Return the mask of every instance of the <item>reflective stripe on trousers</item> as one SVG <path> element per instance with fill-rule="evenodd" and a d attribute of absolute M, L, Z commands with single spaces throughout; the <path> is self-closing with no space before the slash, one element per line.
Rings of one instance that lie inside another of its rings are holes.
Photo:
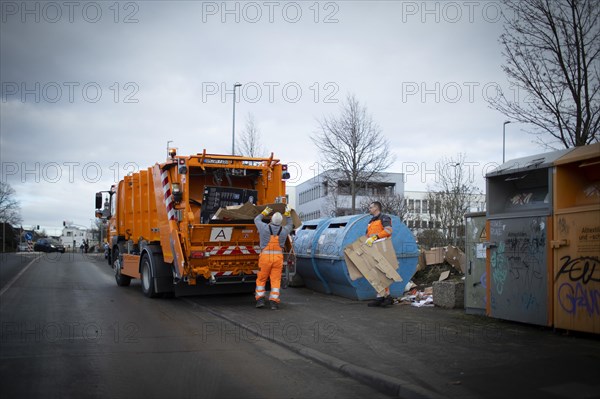
<path fill-rule="evenodd" d="M 266 286 L 256 286 L 255 298 L 258 300 L 259 298 L 264 297 L 266 292 L 265 287 Z"/>
<path fill-rule="evenodd" d="M 274 302 L 279 302 L 279 300 L 280 288 L 272 288 L 270 293 L 269 300 L 276 301 Z"/>

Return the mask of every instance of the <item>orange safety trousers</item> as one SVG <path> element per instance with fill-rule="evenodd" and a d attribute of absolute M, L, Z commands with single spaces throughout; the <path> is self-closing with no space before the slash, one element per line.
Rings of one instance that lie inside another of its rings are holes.
<path fill-rule="evenodd" d="M 279 303 L 280 301 L 279 297 L 283 264 L 283 251 L 279 244 L 279 237 L 276 235 L 271 235 L 270 240 L 259 256 L 259 271 L 256 282 L 255 300 L 258 300 L 265 297 L 266 292 L 265 288 L 267 279 L 270 279 L 271 291 L 270 290 L 269 300 Z"/>

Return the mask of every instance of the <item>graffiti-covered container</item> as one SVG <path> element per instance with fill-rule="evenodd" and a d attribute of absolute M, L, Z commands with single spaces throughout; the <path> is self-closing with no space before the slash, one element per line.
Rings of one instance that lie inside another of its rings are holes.
<path fill-rule="evenodd" d="M 508 161 L 492 172 L 486 175 L 487 195 L 487 223 L 489 254 L 486 264 L 487 284 L 486 297 L 486 312 L 490 317 L 533 324 L 551 326 L 553 317 L 552 284 L 552 258 L 550 250 L 550 242 L 552 238 L 552 204 L 553 166 L 555 161 L 571 150 L 561 150 Z"/>
<path fill-rule="evenodd" d="M 465 311 L 469 314 L 485 314 L 486 294 L 486 250 L 485 243 L 487 240 L 485 224 L 486 220 L 486 212 L 474 212 L 465 214 L 466 235 L 465 240 L 466 269 L 465 274 Z"/>
<path fill-rule="evenodd" d="M 554 236 L 551 244 L 554 263 L 554 326 L 559 328 L 600 334 L 600 143 L 590 145 L 576 148 L 555 162 L 556 168 L 554 176 Z"/>

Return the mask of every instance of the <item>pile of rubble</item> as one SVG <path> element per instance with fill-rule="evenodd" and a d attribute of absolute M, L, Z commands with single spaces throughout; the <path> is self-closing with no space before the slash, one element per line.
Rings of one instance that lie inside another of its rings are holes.
<path fill-rule="evenodd" d="M 417 270 L 411 281 L 406 286 L 404 296 L 398 299 L 397 303 L 419 307 L 431 307 L 435 305 L 449 308 L 460 307 L 462 298 L 461 289 L 464 291 L 463 277 L 465 272 L 466 262 L 465 254 L 458 248 L 453 246 L 433 248 L 428 250 L 421 250 L 418 262 Z M 434 291 L 437 295 L 434 302 Z"/>

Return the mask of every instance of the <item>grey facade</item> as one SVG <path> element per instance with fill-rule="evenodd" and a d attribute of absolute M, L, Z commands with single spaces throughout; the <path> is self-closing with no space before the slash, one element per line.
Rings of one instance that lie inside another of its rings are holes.
<path fill-rule="evenodd" d="M 309 220 L 324 217 L 347 215 L 351 214 L 351 196 L 349 182 L 338 172 L 324 172 L 302 183 L 295 187 L 295 206 L 302 220 Z M 381 195 L 404 195 L 404 173 L 380 173 L 363 187 L 359 188 L 356 200 L 357 214 L 367 211 L 360 209 L 360 203 Z"/>

